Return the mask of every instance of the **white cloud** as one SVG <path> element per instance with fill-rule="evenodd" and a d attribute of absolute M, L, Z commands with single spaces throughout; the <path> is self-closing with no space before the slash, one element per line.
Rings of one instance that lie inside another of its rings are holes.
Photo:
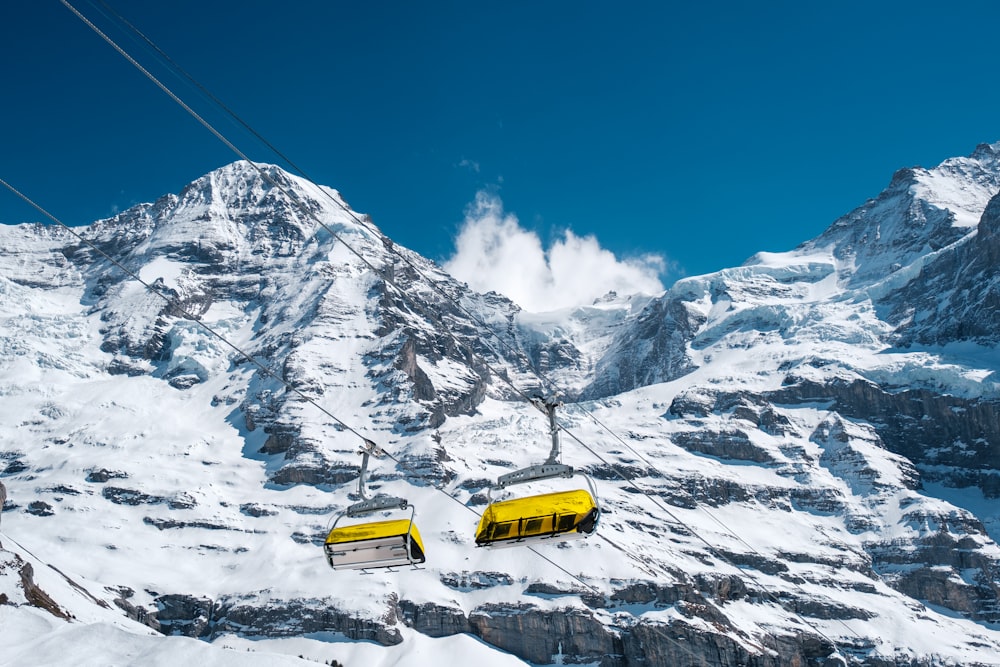
<path fill-rule="evenodd" d="M 495 291 L 506 296 L 529 312 L 543 312 L 590 303 L 612 290 L 620 294 L 657 294 L 664 289 L 658 275 L 666 268 L 663 257 L 649 255 L 636 259 L 620 260 L 611 252 L 602 248 L 594 236 L 580 237 L 567 230 L 563 237 L 546 250 L 537 234 L 521 227 L 516 216 L 503 210 L 502 200 L 494 194 L 481 191 L 467 208 L 464 224 L 455 242 L 455 254 L 443 264 L 447 271 L 479 292 Z"/>

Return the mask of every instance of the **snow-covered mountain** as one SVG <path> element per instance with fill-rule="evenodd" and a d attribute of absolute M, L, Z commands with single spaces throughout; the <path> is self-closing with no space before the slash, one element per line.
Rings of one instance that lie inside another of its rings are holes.
<path fill-rule="evenodd" d="M 196 180 L 181 192 L 74 231 L 36 224 L 0 228 L 0 478 L 9 490 L 0 534 L 0 608 L 4 664 L 98 664 L 101 656 L 147 664 L 193 654 L 209 664 L 258 658 L 383 665 L 478 660 L 483 664 L 710 665 L 1000 665 L 1000 386 L 997 326 L 1000 309 L 1000 143 L 929 169 L 901 170 L 885 191 L 792 252 L 757 254 L 742 266 L 680 281 L 660 297 L 611 295 L 586 308 L 530 315 L 497 294 L 475 294 L 431 262 L 387 240 L 367 218 L 350 212 L 340 196 L 270 166 L 235 163 Z M 564 460 L 594 478 L 604 512 L 595 538 L 555 546 L 489 551 L 474 547 L 473 533 L 492 479 L 547 456 L 547 422 L 524 397 L 560 391 Z M 357 498 L 360 434 L 393 455 L 372 464 L 370 488 L 410 499 L 427 549 L 425 568 L 368 574 L 329 570 L 319 549 L 331 519 Z M 72 644 L 94 652 L 90 663 L 65 650 Z"/>

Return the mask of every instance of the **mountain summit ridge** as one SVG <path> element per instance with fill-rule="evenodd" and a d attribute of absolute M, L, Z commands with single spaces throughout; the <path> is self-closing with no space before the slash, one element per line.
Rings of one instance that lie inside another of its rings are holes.
<path fill-rule="evenodd" d="M 466 653 L 487 664 L 554 664 L 566 659 L 611 667 L 651 664 L 821 665 L 835 658 L 862 665 L 1000 665 L 1000 511 L 1000 382 L 996 339 L 1000 144 L 983 144 L 969 157 L 898 172 L 886 190 L 793 251 L 757 254 L 741 266 L 681 280 L 659 297 L 615 298 L 560 314 L 528 314 L 500 295 L 474 293 L 426 258 L 387 242 L 370 220 L 349 210 L 340 195 L 270 166 L 234 162 L 171 194 L 80 229 L 80 234 L 162 293 L 154 296 L 91 248 L 58 229 L 29 225 L 0 229 L 0 389 L 12 418 L 0 426 L 0 475 L 9 490 L 3 529 L 91 593 L 86 604 L 51 584 L 76 617 L 237 645 L 249 637 L 282 653 L 281 636 L 326 657 L 419 662 L 421 646 L 471 635 L 482 640 Z M 476 550 L 471 535 L 492 479 L 545 458 L 548 424 L 522 397 L 554 390 L 561 391 L 564 460 L 595 479 L 605 512 L 597 537 L 544 552 Z M 328 571 L 319 550 L 329 520 L 357 498 L 358 438 L 323 413 L 332 414 L 394 455 L 371 466 L 370 488 L 410 499 L 428 550 L 426 569 L 370 575 Z M 4 541 L 0 612 L 22 622 L 32 608 L 18 562 L 32 557 Z M 185 318 L 193 314 L 227 342 Z M 375 642 L 364 650 L 337 638 Z"/>

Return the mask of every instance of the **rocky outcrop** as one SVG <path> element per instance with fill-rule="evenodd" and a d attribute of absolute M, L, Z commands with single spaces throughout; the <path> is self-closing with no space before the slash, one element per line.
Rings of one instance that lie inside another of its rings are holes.
<path fill-rule="evenodd" d="M 680 433 L 671 438 L 674 443 L 690 451 L 725 459 L 747 461 L 764 464 L 773 463 L 774 459 L 767 451 L 754 444 L 746 433 L 736 428 L 725 431 L 715 431 L 708 429 Z"/>
<path fill-rule="evenodd" d="M 732 420 L 740 420 L 748 423 L 771 435 L 779 436 L 794 433 L 794 429 L 787 417 L 779 413 L 772 404 L 763 395 L 747 391 L 725 391 L 696 386 L 681 391 L 674 397 L 668 410 L 668 415 L 675 418 L 705 418 L 711 415 L 729 416 Z"/>
<path fill-rule="evenodd" d="M 143 622 L 165 635 L 180 635 L 210 640 L 228 632 L 250 637 L 288 637 L 320 632 L 341 632 L 349 639 L 361 641 L 372 641 L 385 646 L 399 644 L 402 640 L 399 631 L 393 627 L 395 621 L 392 609 L 387 606 L 387 616 L 380 619 L 361 619 L 354 614 L 331 607 L 328 600 L 304 599 L 259 603 L 251 597 L 228 597 L 215 600 L 180 594 L 160 595 L 156 600 L 156 610 L 143 615 Z"/>
<path fill-rule="evenodd" d="M 865 549 L 873 556 L 873 567 L 893 587 L 910 596 L 954 611 L 974 619 L 994 623 L 1000 620 L 1000 559 L 985 546 L 990 545 L 983 523 L 964 510 L 945 513 L 903 506 L 904 520 L 920 530 L 920 536 L 912 540 L 893 540 L 870 543 Z"/>
<path fill-rule="evenodd" d="M 1000 399 L 967 399 L 923 389 L 906 389 L 893 392 L 887 391 L 874 383 L 860 378 L 849 380 L 838 377 L 824 384 L 792 375 L 786 378 L 783 389 L 765 394 L 766 399 L 777 404 L 831 403 L 834 411 L 847 418 L 865 421 L 872 426 L 887 449 L 909 459 L 922 474 L 946 479 L 956 486 L 968 486 L 973 479 L 988 497 L 1000 497 L 1000 478 L 995 471 L 1000 457 Z"/>
<path fill-rule="evenodd" d="M 262 604 L 247 598 L 206 599 L 185 595 L 164 595 L 157 598 L 155 611 L 141 610 L 130 604 L 127 590 L 115 602 L 133 617 L 164 634 L 211 639 L 230 632 L 249 637 L 281 637 L 323 632 L 339 632 L 354 640 L 372 641 L 387 646 L 400 643 L 399 623 L 435 638 L 468 632 L 489 644 L 535 664 L 595 664 L 604 667 L 630 667 L 641 665 L 699 664 L 708 667 L 724 667 L 736 664 L 758 667 L 783 667 L 789 665 L 810 665 L 832 653 L 834 647 L 819 636 L 806 634 L 765 638 L 766 652 L 752 652 L 731 634 L 732 628 L 724 614 L 690 585 L 666 586 L 655 583 L 632 582 L 604 601 L 592 600 L 596 607 L 569 606 L 559 609 L 547 609 L 528 604 L 484 604 L 467 613 L 457 607 L 389 598 L 382 618 L 363 619 L 338 611 L 323 600 L 272 601 Z M 602 610 L 613 611 L 620 604 L 651 604 L 662 609 L 674 607 L 680 618 L 671 622 L 633 621 L 631 615 L 619 615 L 610 625 Z M 738 581 L 715 581 L 705 586 L 725 591 L 730 599 L 744 595 Z M 717 631 L 706 631 L 705 622 L 717 627 Z"/>
<path fill-rule="evenodd" d="M 608 353 L 596 364 L 591 384 L 581 392 L 580 400 L 592 400 L 625 392 L 640 387 L 676 379 L 693 370 L 694 366 L 686 351 L 686 346 L 704 321 L 704 316 L 689 307 L 683 299 L 668 292 L 665 296 L 648 305 L 632 326 L 625 330 L 611 346 Z"/>
<path fill-rule="evenodd" d="M 31 564 L 23 559 L 17 554 L 5 551 L 0 544 L 0 579 L 8 578 L 13 580 L 14 586 L 4 585 L 3 589 L 14 595 L 13 599 L 6 593 L 0 593 L 0 605 L 17 605 L 25 604 L 42 609 L 56 617 L 65 620 L 71 620 L 73 616 L 59 605 L 51 596 L 36 583 L 34 569 Z"/>
<path fill-rule="evenodd" d="M 996 269 L 1000 261 L 1000 194 L 991 199 L 982 216 L 975 235 L 965 239 L 955 247 L 932 258 L 905 287 L 881 300 L 889 321 L 896 325 L 900 344 L 906 347 L 913 344 L 942 345 L 963 340 L 992 346 L 1000 342 L 1000 283 Z"/>
<path fill-rule="evenodd" d="M 477 322 L 426 284 L 415 270 L 408 267 L 393 272 L 393 283 L 378 280 L 380 325 L 375 334 L 389 343 L 367 356 L 370 364 L 369 378 L 393 390 L 382 400 L 398 402 L 412 400 L 421 405 L 425 413 L 420 421 L 405 425 L 407 429 L 437 428 L 449 417 L 472 414 L 485 397 L 492 376 L 487 363 L 500 363 L 491 347 L 496 343 L 491 336 L 479 331 Z M 452 374 L 447 383 L 432 378 L 422 365 L 460 369 L 459 374 Z M 399 288 L 421 291 L 421 299 L 403 298 L 398 293 Z M 407 381 L 404 387 L 391 377 L 391 371 L 400 371 Z M 517 308 L 505 299 L 496 307 L 514 312 Z"/>

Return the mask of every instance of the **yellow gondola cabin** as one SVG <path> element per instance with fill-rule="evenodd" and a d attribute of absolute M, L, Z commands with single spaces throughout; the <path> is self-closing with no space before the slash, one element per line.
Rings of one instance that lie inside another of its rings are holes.
<path fill-rule="evenodd" d="M 326 539 L 324 549 L 328 563 L 334 569 L 359 569 L 408 565 L 413 565 L 425 562 L 424 547 L 418 530 L 410 519 L 391 520 L 372 522 L 332 529 Z"/>
<path fill-rule="evenodd" d="M 595 530 L 599 513 L 599 509 L 594 499 L 587 490 L 578 489 L 569 491 L 550 493 L 491 503 L 485 510 L 478 527 L 475 539 L 477 546 L 512 546 L 552 539 L 559 541 L 589 536 Z"/>
<path fill-rule="evenodd" d="M 424 546 L 414 521 L 415 509 L 403 498 L 381 494 L 368 498 L 365 489 L 365 481 L 370 455 L 381 456 L 385 453 L 370 440 L 365 440 L 360 452 L 362 459 L 358 481 L 358 493 L 363 500 L 350 506 L 333 521 L 324 544 L 324 553 L 328 563 L 333 570 L 383 568 L 406 565 L 414 567 L 426 561 Z M 411 510 L 409 518 L 369 521 L 338 527 L 339 522 L 344 518 L 355 519 L 367 517 L 380 512 L 407 510 Z"/>
<path fill-rule="evenodd" d="M 557 542 L 589 536 L 595 532 L 601 512 L 593 482 L 588 476 L 578 473 L 570 466 L 560 463 L 559 426 L 556 419 L 556 409 L 561 403 L 536 397 L 531 399 L 532 404 L 548 415 L 552 448 L 545 462 L 502 475 L 488 493 L 489 503 L 484 511 L 476 532 L 475 541 L 477 546 L 490 547 L 518 546 L 546 540 Z M 570 479 L 578 476 L 583 477 L 589 488 L 539 494 L 495 502 L 492 496 L 494 490 L 502 490 L 512 486 L 556 478 Z"/>

